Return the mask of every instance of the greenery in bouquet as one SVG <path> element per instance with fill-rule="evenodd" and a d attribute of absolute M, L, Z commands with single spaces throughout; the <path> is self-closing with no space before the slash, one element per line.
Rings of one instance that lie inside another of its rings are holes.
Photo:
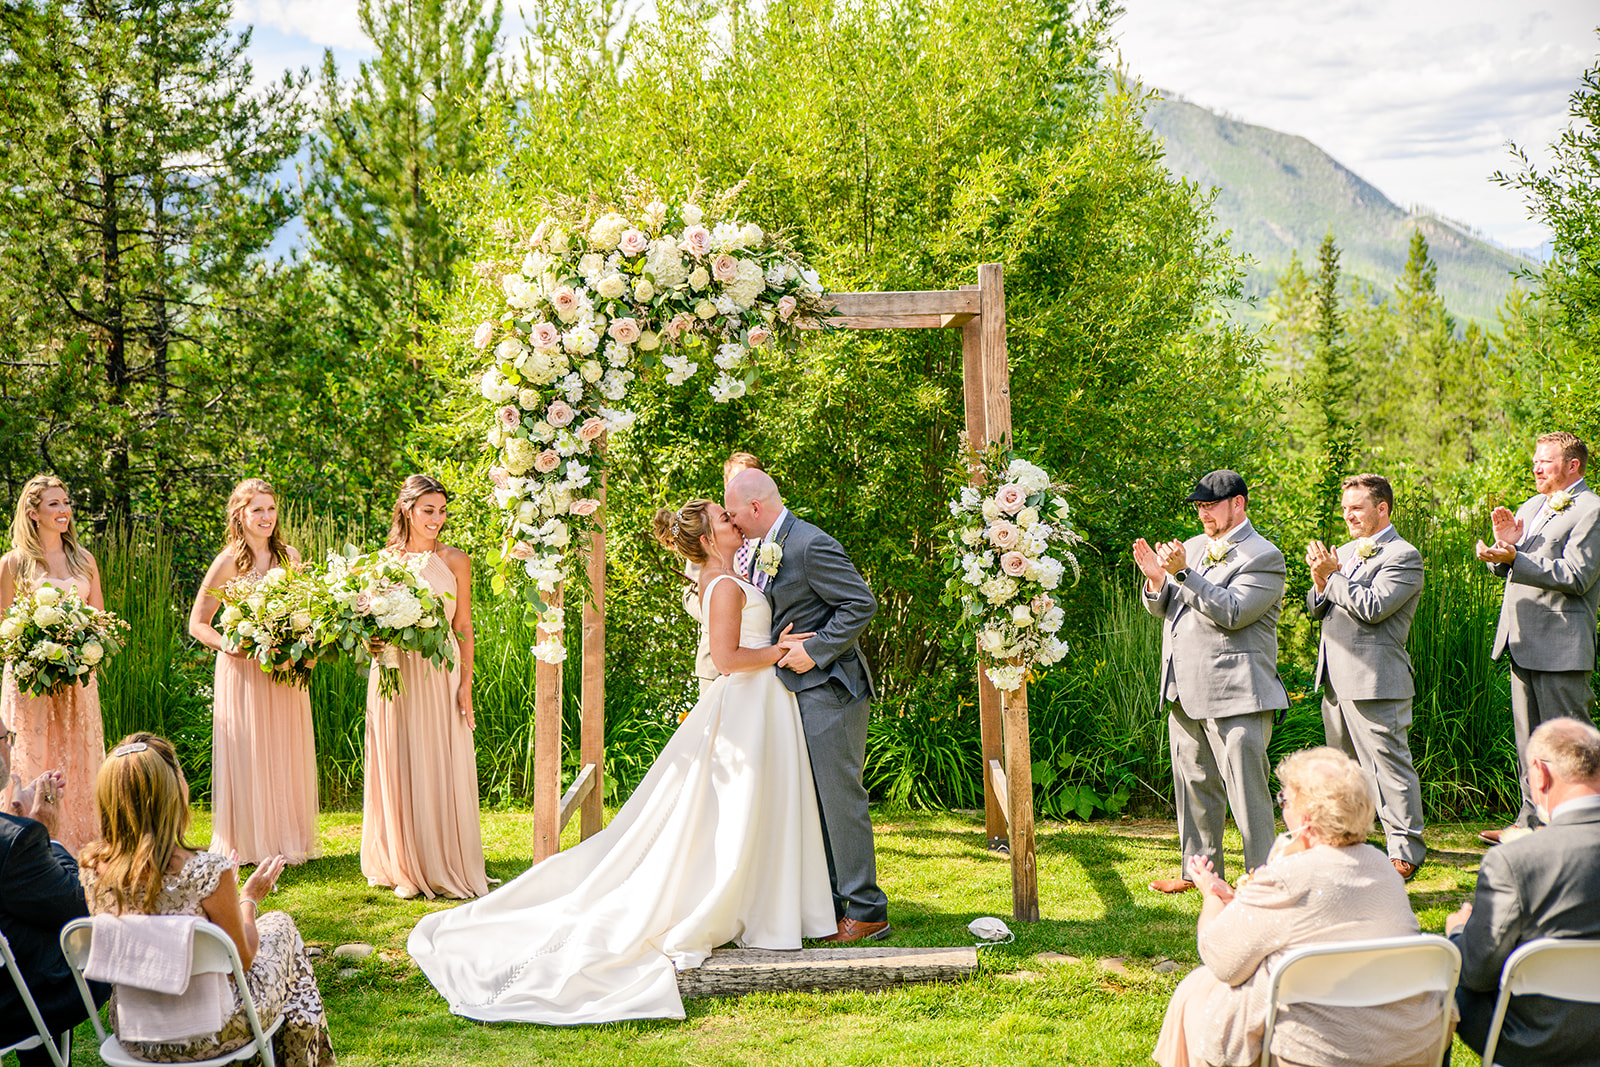
<path fill-rule="evenodd" d="M 1069 508 L 1062 485 L 1055 483 L 1046 471 L 996 443 L 975 451 L 963 436 L 963 461 L 956 472 L 964 484 L 949 504 L 951 516 L 946 553 L 952 575 L 946 582 L 947 597 L 960 603 L 963 622 L 975 635 L 980 663 L 997 689 L 1009 691 L 1019 688 L 1033 675 L 1062 660 L 1069 648 L 1058 635 L 1065 614 L 1053 595 L 1070 567 L 1075 583 L 1082 571 L 1070 547 L 1082 541 L 1069 525 Z"/>
<path fill-rule="evenodd" d="M 276 567 L 261 575 L 242 575 L 213 593 L 223 605 L 219 629 L 228 648 L 250 657 L 277 682 L 304 688 L 309 686 L 311 671 L 317 659 L 317 639 L 314 627 L 316 605 L 327 597 L 320 576 L 304 567 L 284 568 Z"/>
<path fill-rule="evenodd" d="M 36 696 L 57 694 L 73 684 L 87 684 L 98 667 L 123 647 L 128 624 L 110 612 L 95 608 L 83 601 L 75 589 L 62 590 L 45 583 L 28 594 L 19 594 L 0 622 L 0 660 L 6 661 L 21 692 Z"/>
<path fill-rule="evenodd" d="M 320 647 L 346 652 L 361 660 L 372 658 L 373 646 L 381 645 L 374 667 L 379 673 L 380 694 L 387 700 L 400 691 L 399 655 L 414 651 L 441 669 L 452 669 L 456 661 L 451 635 L 451 595 L 435 592 L 420 574 L 430 555 L 408 556 L 386 549 L 364 554 L 348 547 L 344 553 L 330 552 L 323 578 L 327 594 L 316 607 L 313 625 Z"/>
<path fill-rule="evenodd" d="M 628 390 L 638 374 L 659 370 L 673 386 L 705 373 L 713 399 L 730 402 L 756 384 L 761 359 L 798 347 L 805 327 L 818 327 L 831 311 L 817 274 L 799 259 L 782 236 L 736 216 L 732 206 L 744 183 L 704 200 L 698 188 L 672 205 L 647 184 L 632 182 L 621 206 L 569 198 L 551 202 L 530 234 L 522 235 L 506 223 L 504 236 L 513 259 L 483 266 L 500 282 L 491 316 L 475 327 L 470 343 L 489 360 L 479 383 L 494 460 L 489 472 L 495 502 L 503 514 L 504 541 L 492 559 L 498 570 L 490 582 L 496 594 L 520 586 L 526 600 L 543 608 L 536 657 L 555 664 L 565 659 L 560 611 L 548 608 L 558 584 L 582 577 L 571 561 L 579 535 L 597 528 L 599 504 L 592 489 L 605 458 L 600 443 L 607 433 L 631 425 Z"/>

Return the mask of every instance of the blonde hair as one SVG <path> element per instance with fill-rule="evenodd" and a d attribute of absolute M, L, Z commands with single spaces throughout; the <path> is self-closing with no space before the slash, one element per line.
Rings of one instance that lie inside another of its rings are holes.
<path fill-rule="evenodd" d="M 1527 757 L 1530 762 L 1536 759 L 1546 761 L 1558 779 L 1571 783 L 1590 783 L 1600 780 L 1600 733 L 1591 724 L 1567 717 L 1560 717 L 1544 721 L 1531 735 L 1527 748 Z"/>
<path fill-rule="evenodd" d="M 1376 811 L 1374 787 L 1357 762 L 1338 750 L 1328 747 L 1319 747 L 1293 753 L 1278 766 L 1277 773 L 1282 787 L 1304 819 L 1325 843 L 1338 846 L 1361 843 L 1371 830 Z"/>
<path fill-rule="evenodd" d="M 19 557 L 18 592 L 31 592 L 32 585 L 46 576 L 48 568 L 38 534 L 37 522 L 28 515 L 41 506 L 44 494 L 51 489 L 59 489 L 70 494 L 63 482 L 53 474 L 41 473 L 30 478 L 19 495 L 10 532 L 12 544 Z M 75 517 L 69 519 L 67 530 L 62 533 L 62 543 L 69 573 L 75 577 L 88 577 L 91 573 L 91 556 L 78 540 Z"/>
<path fill-rule="evenodd" d="M 227 503 L 227 540 L 224 551 L 232 550 L 235 567 L 241 574 L 248 573 L 254 569 L 254 554 L 245 537 L 244 521 L 246 509 L 256 495 L 269 495 L 277 502 L 277 493 L 269 482 L 260 478 L 248 478 L 238 483 L 233 490 Z M 281 524 L 275 524 L 267 543 L 269 554 L 268 567 L 288 562 L 288 546 L 280 533 Z"/>
<path fill-rule="evenodd" d="M 404 549 L 409 540 L 411 511 L 417 501 L 423 496 L 437 493 L 444 496 L 448 505 L 450 494 L 441 482 L 429 475 L 414 474 L 407 477 L 397 497 L 386 545 L 389 549 Z"/>
<path fill-rule="evenodd" d="M 756 456 L 751 453 L 743 451 L 735 451 L 725 460 L 722 470 L 724 484 L 728 482 L 740 471 L 749 469 L 764 470 L 762 463 Z"/>
<path fill-rule="evenodd" d="M 195 849 L 182 838 L 189 825 L 189 789 L 170 741 L 142 730 L 124 737 L 101 764 L 94 785 L 101 839 L 83 848 L 79 866 L 96 870 L 96 896 L 110 898 L 118 915 L 130 911 L 147 914 L 155 912 L 167 869 L 177 848 Z"/>
<path fill-rule="evenodd" d="M 659 542 L 692 563 L 703 565 L 708 557 L 701 539 L 712 534 L 712 525 L 707 511 L 714 502 L 708 499 L 694 499 L 676 511 L 666 508 L 659 509 L 654 518 L 654 535 Z"/>

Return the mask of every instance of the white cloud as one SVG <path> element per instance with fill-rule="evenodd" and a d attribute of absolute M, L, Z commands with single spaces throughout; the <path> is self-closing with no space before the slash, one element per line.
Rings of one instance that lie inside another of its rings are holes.
<path fill-rule="evenodd" d="M 369 50 L 372 42 L 360 31 L 357 0 L 234 0 L 234 22 L 269 27 L 289 37 L 302 39 L 319 56 L 323 46 L 354 50 Z"/>

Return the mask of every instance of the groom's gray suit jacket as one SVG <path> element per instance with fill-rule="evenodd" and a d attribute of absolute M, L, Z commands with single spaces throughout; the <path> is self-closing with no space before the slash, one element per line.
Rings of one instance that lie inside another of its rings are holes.
<path fill-rule="evenodd" d="M 1490 569 L 1507 582 L 1491 658 L 1498 660 L 1508 650 L 1518 667 L 1534 671 L 1591 671 L 1596 665 L 1596 619 L 1600 598 L 1600 500 L 1582 478 L 1569 489 L 1574 499 L 1565 510 L 1540 517 L 1547 497 L 1541 494 L 1527 500 L 1516 515 L 1524 524 L 1524 535 L 1511 565 L 1491 564 Z"/>
<path fill-rule="evenodd" d="M 778 672 L 785 687 L 798 694 L 836 679 L 856 701 L 875 695 L 870 673 L 858 650 L 858 638 L 877 611 L 877 601 L 837 540 L 790 512 L 772 539 L 783 548 L 776 576 L 769 578 L 764 592 L 772 606 L 772 633 L 774 640 L 792 623 L 794 632 L 815 632 L 804 647 L 817 666 L 802 675 L 781 667 Z"/>

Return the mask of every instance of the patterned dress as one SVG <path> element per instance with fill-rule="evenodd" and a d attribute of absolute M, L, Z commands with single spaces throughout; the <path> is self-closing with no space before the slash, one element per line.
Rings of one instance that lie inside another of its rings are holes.
<path fill-rule="evenodd" d="M 335 1063 L 322 1001 L 302 938 L 289 915 L 276 911 L 260 914 L 255 922 L 260 946 L 245 977 L 264 1030 L 281 1013 L 285 1021 L 271 1040 L 278 1063 L 287 1067 L 314 1067 Z M 201 902 L 212 894 L 235 867 L 232 861 L 215 853 L 200 852 L 191 857 L 179 873 L 166 878 L 155 914 L 204 916 Z M 242 1046 L 253 1038 L 235 987 L 230 983 L 234 1011 L 219 1032 L 213 1037 L 166 1043 L 124 1042 L 124 1048 L 134 1056 L 151 1062 L 172 1063 L 210 1059 Z M 98 889 L 96 871 L 86 867 L 79 872 L 92 912 L 117 912 L 113 896 Z"/>

